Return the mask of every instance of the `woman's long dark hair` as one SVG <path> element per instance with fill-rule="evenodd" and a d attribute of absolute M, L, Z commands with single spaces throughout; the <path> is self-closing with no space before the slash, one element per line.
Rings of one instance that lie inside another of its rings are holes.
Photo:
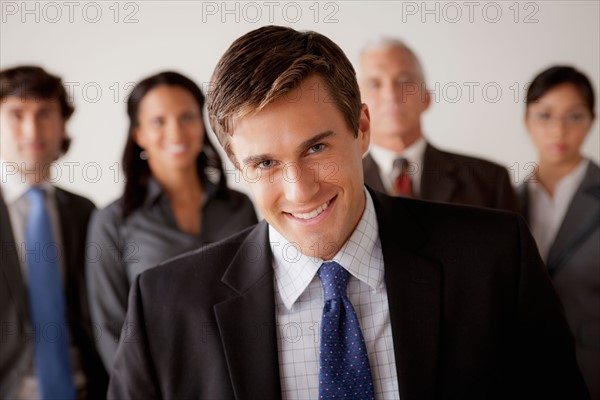
<path fill-rule="evenodd" d="M 142 100 L 152 89 L 162 85 L 181 87 L 189 92 L 194 97 L 202 114 L 205 99 L 199 87 L 192 81 L 186 77 L 176 72 L 162 72 L 142 80 L 136 85 L 129 96 L 127 102 L 127 112 L 130 121 L 127 140 L 122 160 L 126 181 L 122 205 L 124 219 L 142 205 L 146 196 L 148 181 L 152 174 L 147 161 L 142 159 L 140 155 L 143 150 L 134 140 L 133 133 L 139 122 L 138 119 L 139 107 Z M 228 193 L 221 158 L 209 139 L 205 130 L 202 150 L 196 161 L 198 175 L 203 186 L 209 180 L 217 185 L 217 195 L 221 197 L 227 197 Z M 206 125 L 202 119 L 206 130 Z"/>

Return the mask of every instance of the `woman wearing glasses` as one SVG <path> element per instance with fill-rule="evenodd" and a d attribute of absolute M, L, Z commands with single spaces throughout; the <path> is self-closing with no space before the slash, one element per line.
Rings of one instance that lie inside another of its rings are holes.
<path fill-rule="evenodd" d="M 578 360 L 593 399 L 600 399 L 600 294 L 600 170 L 597 164 L 581 155 L 581 146 L 591 130 L 595 117 L 593 88 L 588 78 L 572 67 L 555 66 L 544 71 L 535 77 L 527 93 L 525 123 L 538 153 L 537 169 L 535 174 L 520 187 L 519 194 L 523 211 L 552 277 L 556 289 L 564 304 L 566 315 L 576 341 Z"/>

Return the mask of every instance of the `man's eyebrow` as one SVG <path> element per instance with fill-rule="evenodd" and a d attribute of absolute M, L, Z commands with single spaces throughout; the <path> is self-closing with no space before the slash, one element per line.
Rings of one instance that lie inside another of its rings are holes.
<path fill-rule="evenodd" d="M 242 160 L 242 164 L 245 166 L 250 165 L 255 165 L 263 161 L 268 160 L 272 160 L 274 159 L 274 155 L 267 153 L 263 154 L 249 156 L 247 157 Z"/>
<path fill-rule="evenodd" d="M 307 149 L 317 144 L 321 141 L 327 138 L 335 135 L 335 131 L 329 130 L 324 132 L 323 132 L 303 142 L 298 146 L 297 147 L 298 153 L 302 153 Z"/>
<path fill-rule="evenodd" d="M 328 137 L 335 135 L 335 131 L 328 130 L 317 135 L 303 142 L 297 146 L 298 153 L 303 153 L 307 149 L 313 146 Z M 272 160 L 276 157 L 272 154 L 266 153 L 265 154 L 253 155 L 247 157 L 242 160 L 242 165 L 255 165 L 263 161 Z"/>

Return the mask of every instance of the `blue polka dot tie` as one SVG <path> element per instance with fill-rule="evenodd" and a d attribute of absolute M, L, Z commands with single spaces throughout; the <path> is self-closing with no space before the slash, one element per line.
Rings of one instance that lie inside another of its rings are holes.
<path fill-rule="evenodd" d="M 319 395 L 320 399 L 374 399 L 374 392 L 370 367 L 365 344 L 356 312 L 346 293 L 349 276 L 348 272 L 341 266 L 334 262 L 328 262 L 321 265 L 318 274 L 323 286 L 325 300 L 321 323 Z"/>
<path fill-rule="evenodd" d="M 45 204 L 43 190 L 38 188 L 30 188 L 26 194 L 29 201 L 29 213 L 26 229 L 26 240 L 28 275 L 28 293 L 31 321 L 36 337 L 34 349 L 35 372 L 38 379 L 41 399 L 59 399 L 64 400 L 75 399 L 76 394 L 69 357 L 69 341 L 67 325 L 65 297 L 58 263 L 59 255 L 57 251 L 56 244 L 53 240 L 50 219 Z"/>

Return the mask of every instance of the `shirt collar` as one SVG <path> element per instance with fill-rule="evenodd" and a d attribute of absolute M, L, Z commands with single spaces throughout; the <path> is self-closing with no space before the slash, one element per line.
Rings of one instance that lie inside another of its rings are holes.
<path fill-rule="evenodd" d="M 156 203 L 164 194 L 164 190 L 160 184 L 151 176 L 148 181 L 147 192 L 144 204 L 149 205 Z M 203 186 L 202 206 L 204 206 L 208 201 L 211 198 L 216 194 L 217 190 L 217 186 L 207 179 Z"/>
<path fill-rule="evenodd" d="M 14 166 L 13 164 L 0 159 L 1 179 L 2 195 L 6 204 L 10 205 L 21 198 L 32 186 L 18 171 L 14 170 Z M 37 186 L 44 190 L 47 195 L 53 196 L 55 188 L 47 181 L 43 181 Z"/>
<path fill-rule="evenodd" d="M 556 190 L 560 192 L 575 192 L 583 180 L 587 169 L 588 168 L 589 160 L 585 159 L 582 159 L 578 166 L 569 174 L 560 180 L 556 185 Z"/>
<path fill-rule="evenodd" d="M 145 200 L 145 204 L 148 205 L 152 204 L 164 193 L 163 189 L 159 183 L 153 178 L 151 177 L 148 181 L 146 198 Z"/>
<path fill-rule="evenodd" d="M 392 174 L 393 164 L 394 160 L 400 157 L 406 158 L 410 163 L 414 163 L 420 167 L 422 164 L 427 143 L 423 137 L 420 137 L 417 141 L 407 148 L 400 154 L 390 150 L 374 144 L 371 145 L 369 151 L 374 160 L 377 164 L 382 172 L 388 176 Z"/>
<path fill-rule="evenodd" d="M 585 176 L 589 162 L 587 159 L 582 159 L 575 169 L 558 181 L 555 186 L 553 200 L 557 201 L 564 198 L 570 199 L 574 195 Z M 551 199 L 547 193 L 545 188 L 536 180 L 531 180 L 528 185 L 528 190 L 530 191 L 530 195 L 543 197 L 547 199 Z"/>
<path fill-rule="evenodd" d="M 375 291 L 380 290 L 383 284 L 384 270 L 383 260 L 378 231 L 378 225 L 374 205 L 370 193 L 365 188 L 366 203 L 365 210 L 356 228 L 349 239 L 332 259 L 344 267 L 350 274 L 371 287 Z M 269 224 L 269 239 L 271 251 L 273 255 L 273 264 L 276 284 L 282 300 L 288 310 L 289 310 L 306 289 L 314 277 L 324 260 L 302 254 L 297 246 L 291 243 L 280 234 L 273 226 Z"/>

